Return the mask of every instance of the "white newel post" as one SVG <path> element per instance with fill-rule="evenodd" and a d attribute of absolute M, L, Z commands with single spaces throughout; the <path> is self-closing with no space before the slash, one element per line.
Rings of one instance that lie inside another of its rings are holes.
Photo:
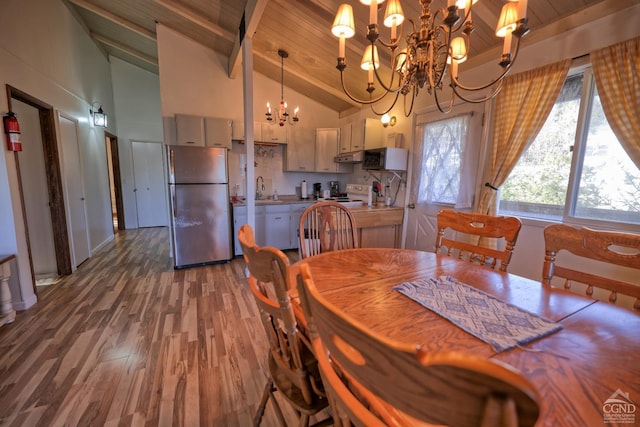
<path fill-rule="evenodd" d="M 6 256 L 0 254 L 0 326 L 11 323 L 15 320 L 15 312 L 12 305 L 12 299 L 8 281 L 10 277 L 10 261 L 16 256 L 12 255 Z"/>

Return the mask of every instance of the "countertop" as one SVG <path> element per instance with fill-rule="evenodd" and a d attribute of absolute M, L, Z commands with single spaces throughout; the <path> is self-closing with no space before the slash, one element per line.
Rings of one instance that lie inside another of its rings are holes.
<path fill-rule="evenodd" d="M 277 201 L 270 198 L 262 198 L 254 201 L 256 206 L 275 205 L 294 204 L 309 203 L 313 203 L 323 200 L 310 198 L 308 199 L 301 199 L 294 195 L 280 195 Z M 347 206 L 351 210 L 359 211 L 374 210 L 392 210 L 403 209 L 402 207 L 392 206 L 376 205 L 369 207 L 364 203 L 360 206 Z M 245 200 L 240 200 L 236 202 L 231 201 L 232 206 L 245 206 L 246 204 Z"/>

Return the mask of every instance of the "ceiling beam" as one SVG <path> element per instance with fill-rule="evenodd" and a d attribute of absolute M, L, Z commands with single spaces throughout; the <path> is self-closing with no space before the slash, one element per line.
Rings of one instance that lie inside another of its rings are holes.
<path fill-rule="evenodd" d="M 187 8 L 173 1 L 167 0 L 155 0 L 155 3 L 171 11 L 186 20 L 191 22 L 212 33 L 224 39 L 229 42 L 234 42 L 234 34 L 219 26 L 203 18 Z"/>
<path fill-rule="evenodd" d="M 253 34 L 256 32 L 257 28 L 267 4 L 268 0 L 248 0 L 244 13 L 245 20 L 245 37 L 253 38 Z M 240 71 L 241 57 L 241 47 L 240 32 L 238 28 L 238 32 L 236 35 L 233 48 L 229 58 L 228 67 L 228 74 L 229 78 L 233 79 L 237 78 Z"/>
<path fill-rule="evenodd" d="M 96 41 L 126 53 L 143 61 L 153 65 L 157 67 L 159 62 L 156 59 L 138 51 L 130 48 L 118 42 L 108 38 L 95 33 L 91 33 L 91 37 Z"/>
<path fill-rule="evenodd" d="M 97 6 L 85 0 L 66 0 L 69 2 L 79 7 L 97 15 L 103 18 L 126 28 L 138 34 L 155 42 L 156 40 L 156 35 L 155 33 L 144 28 Z"/>

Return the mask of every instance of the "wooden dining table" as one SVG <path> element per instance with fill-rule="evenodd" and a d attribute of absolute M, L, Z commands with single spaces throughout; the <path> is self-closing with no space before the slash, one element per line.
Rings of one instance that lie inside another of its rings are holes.
<path fill-rule="evenodd" d="M 418 344 L 430 351 L 459 351 L 498 360 L 516 368 L 537 387 L 541 397 L 541 410 L 538 426 L 567 426 L 640 425 L 640 413 L 634 413 L 640 402 L 640 315 L 607 302 L 596 301 L 560 288 L 544 287 L 541 282 L 438 254 L 411 250 L 379 248 L 362 248 L 323 253 L 297 262 L 308 264 L 316 287 L 327 300 L 356 320 L 379 334 L 401 341 Z M 460 282 L 474 287 L 503 301 L 562 325 L 559 331 L 506 351 L 499 351 L 410 298 L 392 289 L 397 284 L 448 275 Z"/>

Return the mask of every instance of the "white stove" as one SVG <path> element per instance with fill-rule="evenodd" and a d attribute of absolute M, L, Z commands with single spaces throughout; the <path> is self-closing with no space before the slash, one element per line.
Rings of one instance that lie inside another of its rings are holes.
<path fill-rule="evenodd" d="M 353 202 L 365 204 L 370 206 L 372 202 L 372 189 L 371 185 L 361 184 L 347 184 L 346 189 L 347 198 L 349 201 L 349 203 Z"/>
<path fill-rule="evenodd" d="M 324 199 L 318 199 L 318 201 L 325 200 L 333 200 L 338 202 L 348 207 L 356 207 L 369 204 L 371 200 L 371 186 L 364 184 L 347 184 L 346 189 L 346 197 L 335 197 Z"/>

